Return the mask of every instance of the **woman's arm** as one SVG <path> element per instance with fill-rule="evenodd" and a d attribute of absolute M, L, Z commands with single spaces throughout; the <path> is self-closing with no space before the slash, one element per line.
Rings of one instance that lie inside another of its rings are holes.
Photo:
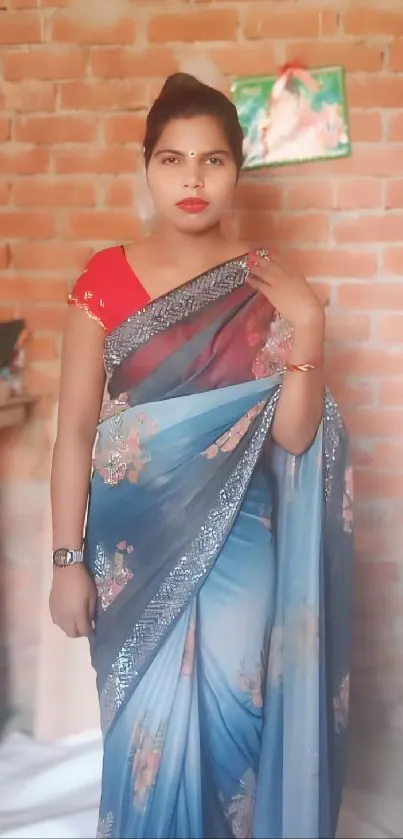
<path fill-rule="evenodd" d="M 272 434 L 275 441 L 292 454 L 299 455 L 308 449 L 314 439 L 323 414 L 324 394 L 324 383 L 322 363 L 325 319 L 322 313 L 318 312 L 317 316 L 305 324 L 295 328 L 292 348 L 288 360 L 289 364 L 298 365 L 308 362 L 316 365 L 316 369 L 308 372 L 293 371 L 285 373 L 282 390 L 273 422 Z"/>
<path fill-rule="evenodd" d="M 294 370 L 285 373 L 283 386 L 273 422 L 272 434 L 275 441 L 292 454 L 297 455 L 302 454 L 312 443 L 322 417 L 324 400 L 323 361 L 323 350 L 325 326 L 324 308 L 303 277 L 291 269 L 285 268 L 269 257 L 262 257 L 252 253 L 248 263 L 251 273 L 248 279 L 251 286 L 262 293 L 273 306 L 293 327 L 293 340 L 291 352 L 287 360 L 290 365 L 311 365 L 315 368 L 306 372 Z"/>
<path fill-rule="evenodd" d="M 103 361 L 103 348 L 104 332 L 100 324 L 93 320 L 81 309 L 71 306 L 68 311 L 62 351 L 60 390 L 57 434 L 53 455 L 51 486 L 53 548 L 81 549 L 92 465 L 92 453 L 103 395 L 105 380 Z M 74 636 L 88 634 L 91 628 L 91 612 L 95 605 L 94 585 L 83 565 L 79 564 L 64 568 L 54 568 L 50 606 L 53 619 L 68 635 Z"/>

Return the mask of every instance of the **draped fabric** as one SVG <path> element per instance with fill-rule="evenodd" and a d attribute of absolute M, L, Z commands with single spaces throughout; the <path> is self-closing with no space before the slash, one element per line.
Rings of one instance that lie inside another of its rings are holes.
<path fill-rule="evenodd" d="M 271 427 L 282 385 L 284 345 L 272 338 L 275 320 L 270 304 L 246 285 L 246 256 L 219 265 L 136 312 L 105 337 L 105 359 L 110 394 L 98 428 L 86 534 L 85 560 L 98 588 L 98 612 L 90 651 L 97 676 L 104 741 L 104 765 L 98 836 L 178 839 L 212 837 L 334 837 L 343 782 L 348 713 L 350 612 L 352 549 L 352 491 L 347 436 L 334 400 L 326 393 L 322 421 L 312 446 L 300 458 L 289 455 L 271 440 Z"/>

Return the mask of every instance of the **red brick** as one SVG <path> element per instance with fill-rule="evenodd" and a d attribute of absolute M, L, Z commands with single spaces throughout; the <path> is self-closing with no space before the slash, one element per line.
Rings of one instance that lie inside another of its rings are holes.
<path fill-rule="evenodd" d="M 45 241 L 41 242 L 16 242 L 11 244 L 11 264 L 13 268 L 23 271 L 64 271 L 69 273 L 81 271 L 91 254 L 90 247 L 67 242 Z M 34 299 L 48 300 L 47 295 Z M 66 299 L 62 296 L 55 298 L 59 301 Z M 31 299 L 27 293 L 27 300 Z"/>
<path fill-rule="evenodd" d="M 122 80 L 111 80 L 105 81 L 101 84 L 95 82 L 91 83 L 81 82 L 67 82 L 61 85 L 60 91 L 61 97 L 61 108 L 68 110 L 87 110 L 94 111 L 98 110 L 121 109 L 137 110 L 146 107 L 148 101 L 146 85 L 124 79 Z"/>
<path fill-rule="evenodd" d="M 388 35 L 395 37 L 403 34 L 403 11 L 388 9 L 380 9 L 370 8 L 362 3 L 361 7 L 350 8 L 344 15 L 343 26 L 345 33 L 362 36 L 374 35 L 377 36 Z"/>
<path fill-rule="evenodd" d="M 5 117 L 0 117 L 0 142 L 4 142 L 10 139 L 10 122 L 9 118 Z"/>
<path fill-rule="evenodd" d="M 326 277 L 368 279 L 374 276 L 377 268 L 377 261 L 375 253 L 368 253 L 353 251 L 349 251 L 339 248 L 329 250 L 310 250 L 302 249 L 296 257 L 300 265 L 302 271 L 309 277 Z"/>
<path fill-rule="evenodd" d="M 336 314 L 333 309 L 328 312 L 326 317 L 327 331 L 327 338 L 333 342 L 343 343 L 354 341 L 363 341 L 369 339 L 371 332 L 371 321 L 368 314 L 361 314 L 344 312 L 341 314 Z"/>
<path fill-rule="evenodd" d="M 390 438 L 396 440 L 401 439 L 403 423 L 403 410 L 395 409 L 376 411 L 371 408 L 357 408 L 345 410 L 344 415 L 351 434 L 355 437 L 362 439 L 374 437 L 384 440 Z M 385 360 L 385 369 L 388 369 L 386 358 Z"/>
<path fill-rule="evenodd" d="M 369 111 L 350 110 L 350 128 L 351 140 L 354 142 L 360 141 L 369 142 L 379 142 L 382 138 L 382 116 L 381 112 Z"/>
<path fill-rule="evenodd" d="M 131 51 L 126 48 L 118 48 L 93 50 L 91 54 L 91 72 L 94 77 L 107 78 L 119 78 L 140 77 L 144 78 L 155 77 L 161 78 L 177 71 L 177 60 L 173 51 L 162 47 L 143 51 Z"/>
<path fill-rule="evenodd" d="M 386 504 L 379 504 L 375 506 L 361 505 L 359 520 L 356 521 L 360 528 L 356 531 L 360 541 L 360 548 L 369 552 L 373 543 L 380 551 L 384 556 L 393 551 L 393 545 L 392 540 L 395 541 L 395 535 L 401 528 L 401 511 L 398 507 L 398 505 Z M 390 445 L 393 447 L 400 444 L 394 441 L 387 442 L 383 441 L 380 445 L 385 446 Z"/>
<path fill-rule="evenodd" d="M 389 407 L 403 407 L 403 379 L 391 379 L 389 380 L 381 380 L 379 383 L 379 401 L 382 406 Z M 394 464 L 392 464 L 395 470 L 403 471 L 403 459 L 401 460 L 395 460 Z M 400 333 L 400 341 L 398 338 L 398 342 L 401 343 L 401 337 L 402 333 Z M 403 450 L 403 443 L 401 447 Z"/>
<path fill-rule="evenodd" d="M 40 0 L 7 0 L 6 5 L 8 4 L 8 8 L 13 9 L 32 9 L 37 8 L 40 4 Z"/>
<path fill-rule="evenodd" d="M 374 404 L 374 399 L 373 390 L 368 383 L 356 383 L 347 385 L 341 377 L 335 377 L 331 378 L 327 373 L 327 384 L 343 412 L 345 406 L 352 407 L 362 407 L 369 406 Z"/>
<path fill-rule="evenodd" d="M 403 468 L 403 443 L 390 442 L 386 443 L 376 443 L 372 450 L 372 461 L 380 468 L 390 469 Z M 393 388 L 395 383 L 392 381 L 385 383 L 380 382 L 380 388 L 382 388 L 384 383 L 388 388 Z M 382 404 L 385 404 L 383 400 L 382 398 Z"/>
<path fill-rule="evenodd" d="M 18 206 L 51 206 L 55 207 L 78 206 L 95 206 L 95 185 L 91 183 L 77 182 L 73 182 L 69 179 L 65 182 L 61 181 L 57 182 L 51 182 L 38 179 L 34 181 L 29 181 L 21 180 L 14 185 L 12 196 L 13 203 Z"/>
<path fill-rule="evenodd" d="M 386 154 L 381 143 L 369 147 L 365 144 L 356 143 L 353 147 L 353 154 L 349 157 L 331 161 L 311 163 L 302 165 L 298 164 L 287 166 L 286 171 L 282 166 L 270 168 L 270 178 L 284 181 L 285 170 L 288 178 L 295 177 L 296 179 L 321 177 L 361 175 L 378 176 L 393 176 L 403 172 L 403 156 L 400 148 L 390 146 Z"/>
<path fill-rule="evenodd" d="M 387 182 L 386 189 L 386 194 L 385 209 L 403 209 L 403 179 L 392 179 Z M 403 239 L 403 232 L 401 237 Z"/>
<path fill-rule="evenodd" d="M 367 242 L 398 241 L 402 239 L 403 221 L 403 215 L 362 216 L 361 214 L 360 218 L 335 224 L 334 228 L 335 240 L 340 243 L 361 242 Z"/>
<path fill-rule="evenodd" d="M 400 108 L 403 100 L 403 78 L 396 75 L 379 75 L 375 78 L 368 76 L 367 78 L 361 79 L 351 76 L 347 76 L 347 88 L 348 100 L 351 107 L 372 108 L 380 107 L 383 108 Z"/>
<path fill-rule="evenodd" d="M 403 313 L 397 313 L 390 315 L 385 315 L 377 319 L 377 338 L 383 343 L 396 343 L 403 344 Z"/>
<path fill-rule="evenodd" d="M 71 50 L 67 51 L 57 50 L 36 50 L 24 52 L 18 51 L 5 53 L 3 57 L 3 66 L 4 78 L 11 81 L 28 80 L 44 80 L 77 79 L 84 77 L 88 53 L 84 50 Z"/>
<path fill-rule="evenodd" d="M 25 81 L 21 82 L 8 82 L 4 83 L 5 109 L 16 112 L 20 111 L 25 112 L 36 111 L 41 112 L 51 112 L 55 110 L 56 98 L 56 91 L 54 85 L 48 82 L 30 81 Z"/>
<path fill-rule="evenodd" d="M 20 11 L 15 13 L 4 11 L 4 8 L 1 12 L 0 43 L 5 45 L 10 44 L 16 44 L 39 43 L 42 38 L 41 16 L 39 12 L 28 12 Z"/>
<path fill-rule="evenodd" d="M 9 201 L 11 189 L 11 185 L 8 183 L 4 181 L 0 181 L 0 205 L 4 205 L 8 203 Z"/>
<path fill-rule="evenodd" d="M 370 310 L 387 309 L 385 310 L 403 309 L 403 284 L 397 282 L 393 284 L 384 282 L 376 282 L 374 281 L 370 284 L 340 284 L 336 290 L 337 301 L 340 306 L 349 309 Z M 389 369 L 387 363 L 385 369 Z"/>
<path fill-rule="evenodd" d="M 133 44 L 136 40 L 136 21 L 132 18 L 120 19 L 117 23 L 111 26 L 96 25 L 96 14 L 94 14 L 94 26 L 87 26 L 73 19 L 69 14 L 62 13 L 52 19 L 51 36 L 51 41 L 78 44 Z"/>
<path fill-rule="evenodd" d="M 283 201 L 283 188 L 277 184 L 264 184 L 241 177 L 241 179 L 238 185 L 235 196 L 235 209 L 243 211 L 256 211 L 256 207 L 260 208 L 262 212 L 281 209 Z"/>
<path fill-rule="evenodd" d="M 403 71 L 403 37 L 393 41 L 390 46 L 389 55 L 389 69 L 393 72 L 399 72 Z"/>
<path fill-rule="evenodd" d="M 23 301 L 25 304 L 28 299 L 32 304 L 34 301 L 41 302 L 45 301 L 49 303 L 55 302 L 66 303 L 68 292 L 68 287 L 66 282 L 57 280 L 44 280 L 40 279 L 30 280 L 22 279 L 17 277 L 7 278 L 2 281 L 2 300 Z"/>
<path fill-rule="evenodd" d="M 337 185 L 335 206 L 341 210 L 372 208 L 382 207 L 382 181 L 379 179 L 352 179 L 348 179 L 340 180 Z"/>
<path fill-rule="evenodd" d="M 320 35 L 331 35 L 336 34 L 339 28 L 339 14 L 334 8 L 323 7 L 320 12 Z"/>
<path fill-rule="evenodd" d="M 309 184 L 294 185 L 289 187 L 286 191 L 286 199 L 288 208 L 292 210 L 317 209 L 332 209 L 334 206 L 334 193 L 332 183 L 320 182 L 317 183 L 313 182 Z"/>
<path fill-rule="evenodd" d="M 47 238 L 54 235 L 54 217 L 52 213 L 34 212 L 3 212 L 0 213 L 0 228 L 3 237 L 22 238 Z"/>
<path fill-rule="evenodd" d="M 131 172 L 134 173 L 139 165 L 139 153 L 136 149 L 123 148 L 120 146 L 111 146 L 106 149 L 88 149 L 84 156 L 82 151 L 72 150 L 61 150 L 55 149 L 53 155 L 55 167 L 55 171 L 59 174 L 76 174 L 81 173 L 85 174 L 89 173 L 98 174 L 115 174 Z"/>
<path fill-rule="evenodd" d="M 312 7 L 299 7 L 297 12 L 290 8 L 277 11 L 270 11 L 262 4 L 255 3 L 247 10 L 244 21 L 243 30 L 246 38 L 259 38 L 266 37 L 271 39 L 278 38 L 305 38 L 314 37 L 319 35 L 321 13 L 319 9 Z"/>
<path fill-rule="evenodd" d="M 371 472 L 367 470 L 362 470 L 356 469 L 354 474 L 355 488 L 356 493 L 363 499 L 381 497 L 386 499 L 391 498 L 400 498 L 403 494 L 403 475 L 391 472 L 387 473 L 377 472 Z M 377 597 L 379 594 L 379 586 L 376 590 Z"/>
<path fill-rule="evenodd" d="M 240 214 L 240 230 L 242 238 L 261 244 L 272 241 L 289 243 L 296 242 L 312 243 L 323 241 L 327 236 L 329 228 L 329 219 L 327 215 L 323 214 L 300 215 L 276 216 L 261 212 L 256 215 L 252 213 L 246 214 Z"/>
<path fill-rule="evenodd" d="M 390 274 L 403 275 L 403 247 L 392 247 L 385 251 L 383 259 L 383 265 L 386 271 Z"/>
<path fill-rule="evenodd" d="M 14 138 L 20 142 L 43 144 L 56 144 L 69 142 L 78 143 L 92 143 L 96 141 L 98 130 L 98 121 L 91 117 L 80 117 L 68 115 L 64 116 L 41 116 L 17 119 L 14 124 Z"/>
<path fill-rule="evenodd" d="M 311 42 L 305 42 L 286 46 L 286 60 L 291 62 L 296 60 L 313 67 L 324 65 L 342 65 L 347 72 L 368 72 L 382 70 L 382 50 L 378 47 L 368 45 L 362 42 L 352 43 L 345 41 L 328 41 L 316 40 Z"/>
<path fill-rule="evenodd" d="M 115 180 L 106 188 L 104 200 L 104 205 L 111 207 L 134 207 L 134 183 L 132 177 L 131 179 Z"/>
<path fill-rule="evenodd" d="M 46 336 L 40 336 L 34 335 L 28 343 L 27 346 L 27 356 L 29 361 L 50 361 L 57 358 L 58 354 L 58 342 L 54 338 Z"/>
<path fill-rule="evenodd" d="M 239 20 L 236 9 L 228 8 L 197 11 L 192 13 L 178 14 L 164 14 L 152 17 L 148 27 L 148 38 L 151 43 L 188 42 L 221 41 L 236 40 Z"/>
<path fill-rule="evenodd" d="M 68 237 L 82 240 L 105 240 L 109 241 L 114 240 L 121 242 L 125 240 L 134 238 L 142 233 L 141 226 L 132 213 L 114 212 L 114 213 L 98 211 L 97 212 L 79 213 L 71 214 L 68 220 L 66 234 Z"/>
<path fill-rule="evenodd" d="M 105 138 L 108 143 L 142 143 L 145 132 L 145 117 L 137 114 L 119 114 L 106 117 L 103 124 Z"/>
<path fill-rule="evenodd" d="M 0 321 L 10 320 L 15 318 L 17 316 L 16 311 L 13 305 L 4 306 L 0 300 Z"/>
<path fill-rule="evenodd" d="M 354 349 L 348 350 L 343 349 L 337 352 L 333 352 L 329 362 L 330 369 L 338 371 L 343 370 L 345 374 L 349 376 L 378 377 L 384 377 L 386 369 L 389 375 L 397 375 L 402 371 L 403 353 L 402 347 L 392 353 L 388 349 L 384 349 L 356 346 Z"/>
<path fill-rule="evenodd" d="M 241 67 L 243 75 L 255 75 L 276 72 L 281 62 L 279 59 L 279 47 L 274 43 L 271 45 L 266 43 L 262 44 L 247 45 L 243 44 L 229 45 L 217 48 L 213 48 L 210 52 L 211 59 L 220 71 L 225 74 L 235 76 L 239 74 Z"/>
<path fill-rule="evenodd" d="M 403 141 L 403 113 L 400 112 L 393 115 L 390 120 L 388 134 L 388 139 L 393 142 L 399 142 Z"/>
<path fill-rule="evenodd" d="M 34 148 L 21 151 L 16 151 L 12 147 L 0 154 L 0 174 L 17 174 L 21 175 L 47 173 L 49 166 L 49 153 L 46 149 L 40 148 Z"/>
<path fill-rule="evenodd" d="M 9 246 L 7 244 L 3 243 L 4 244 L 0 244 L 0 269 L 4 269 L 8 268 L 10 256 Z"/>
<path fill-rule="evenodd" d="M 63 305 L 58 306 L 38 306 L 30 306 L 22 307 L 19 314 L 26 320 L 28 329 L 32 330 L 61 333 L 64 326 L 67 306 Z"/>

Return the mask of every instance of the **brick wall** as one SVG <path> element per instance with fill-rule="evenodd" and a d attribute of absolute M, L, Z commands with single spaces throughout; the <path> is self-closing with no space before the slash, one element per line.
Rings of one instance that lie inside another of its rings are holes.
<path fill-rule="evenodd" d="M 34 676 L 37 615 L 27 588 L 40 576 L 40 552 L 35 535 L 46 495 L 51 437 L 47 420 L 49 398 L 57 389 L 60 336 L 68 287 L 93 248 L 138 236 L 142 227 L 135 215 L 135 173 L 139 165 L 144 111 L 166 74 L 179 68 L 193 41 L 199 41 L 197 51 L 225 75 L 271 71 L 286 60 L 297 58 L 315 64 L 338 62 L 346 66 L 354 152 L 349 160 L 244 175 L 240 190 L 238 215 L 229 222 L 231 233 L 273 242 L 292 251 L 309 278 L 320 284 L 329 301 L 329 378 L 353 434 L 357 497 L 357 579 L 354 695 L 362 717 L 361 699 L 365 699 L 371 720 L 375 715 L 403 726 L 403 590 L 401 582 L 403 525 L 403 11 L 401 0 L 368 0 L 322 4 L 316 0 L 216 0 L 120 0 L 95 2 L 93 19 L 84 0 L 10 0 L 0 12 L 0 36 L 2 68 L 0 134 L 0 317 L 24 314 L 32 328 L 29 383 L 47 396 L 26 431 L 4 438 L 0 466 L 9 501 L 6 579 L 14 617 L 12 638 L 13 654 L 26 668 L 26 678 L 15 682 L 16 703 L 29 711 L 26 683 Z"/>

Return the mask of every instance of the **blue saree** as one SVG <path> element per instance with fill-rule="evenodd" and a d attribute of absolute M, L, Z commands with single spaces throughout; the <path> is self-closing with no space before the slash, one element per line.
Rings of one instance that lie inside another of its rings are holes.
<path fill-rule="evenodd" d="M 246 256 L 215 267 L 136 312 L 104 339 L 109 396 L 98 428 L 85 543 L 85 560 L 98 588 L 98 611 L 90 650 L 97 676 L 104 741 L 104 759 L 98 837 L 185 839 L 249 837 L 334 837 L 343 785 L 348 712 L 352 535 L 352 495 L 347 436 L 334 401 L 326 394 L 322 421 L 314 443 L 302 457 L 292 457 L 272 442 L 270 430 L 282 383 L 281 351 L 276 355 L 267 339 L 274 319 L 270 304 L 246 284 Z"/>

